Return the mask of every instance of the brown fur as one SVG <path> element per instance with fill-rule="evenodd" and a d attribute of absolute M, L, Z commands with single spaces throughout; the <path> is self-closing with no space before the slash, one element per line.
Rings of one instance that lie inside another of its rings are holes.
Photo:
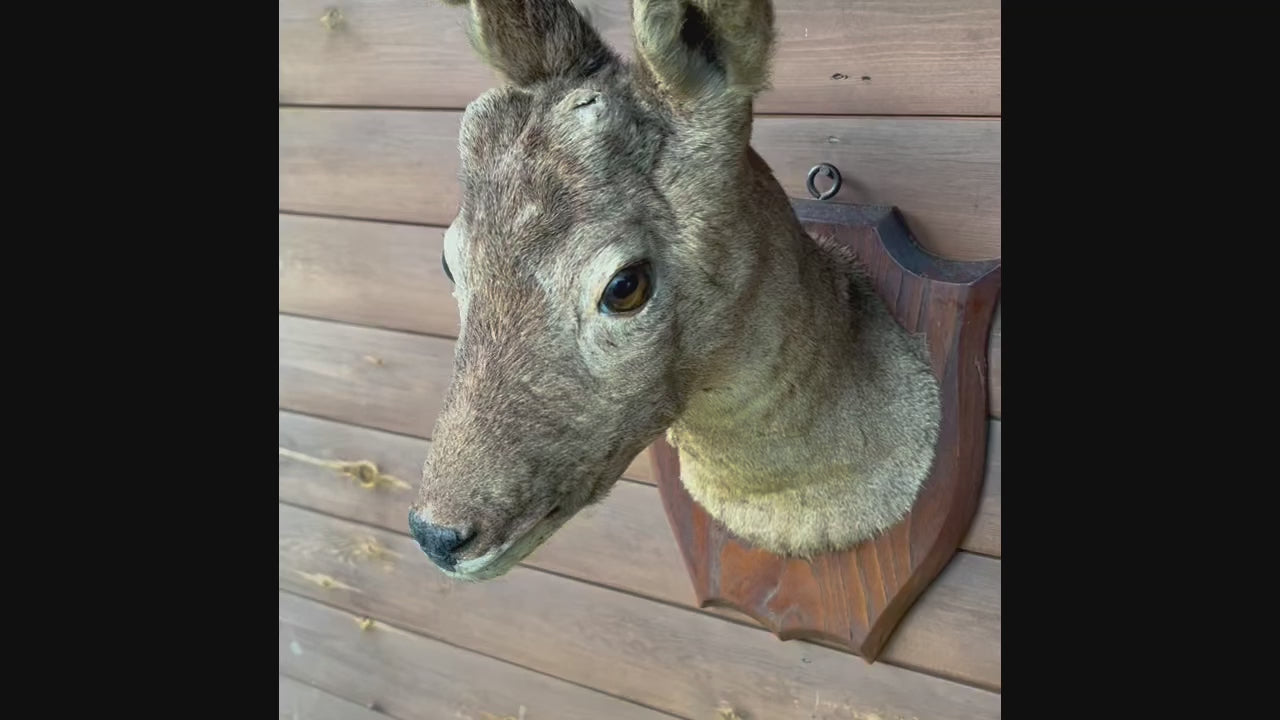
<path fill-rule="evenodd" d="M 581 508 L 602 498 L 638 453 L 664 433 L 680 452 L 683 482 L 695 499 L 734 533 L 775 553 L 806 555 L 849 546 L 891 526 L 907 512 L 931 466 L 940 413 L 937 389 L 920 342 L 900 330 L 844 249 L 806 235 L 766 163 L 749 147 L 753 96 L 765 87 L 774 32 L 769 0 L 633 0 L 637 63 L 616 58 L 567 0 L 472 0 L 472 33 L 480 54 L 510 82 L 479 97 L 464 112 L 460 141 L 462 206 L 444 241 L 462 318 L 453 378 L 443 403 L 415 512 L 433 523 L 473 534 L 453 575 L 476 580 L 503 574 Z M 653 263 L 653 294 L 642 310 L 628 317 L 601 315 L 596 304 L 615 271 L 639 258 Z"/>

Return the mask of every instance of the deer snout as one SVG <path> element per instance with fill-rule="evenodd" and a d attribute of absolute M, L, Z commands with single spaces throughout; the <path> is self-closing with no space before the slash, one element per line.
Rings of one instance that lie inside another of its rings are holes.
<path fill-rule="evenodd" d="M 431 522 L 422 510 L 415 508 L 409 511 L 409 527 L 414 538 L 431 561 L 444 570 L 453 571 L 457 563 L 456 553 L 475 536 L 468 528 L 460 530 L 435 524 Z"/>

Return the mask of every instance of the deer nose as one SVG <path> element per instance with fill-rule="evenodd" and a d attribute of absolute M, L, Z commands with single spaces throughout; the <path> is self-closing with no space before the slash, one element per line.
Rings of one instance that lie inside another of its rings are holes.
<path fill-rule="evenodd" d="M 460 532 L 455 529 L 434 524 L 425 519 L 419 511 L 411 510 L 409 514 L 409 525 L 411 533 L 421 548 L 436 565 L 446 570 L 453 570 L 457 562 L 455 554 L 473 535 L 469 532 Z"/>

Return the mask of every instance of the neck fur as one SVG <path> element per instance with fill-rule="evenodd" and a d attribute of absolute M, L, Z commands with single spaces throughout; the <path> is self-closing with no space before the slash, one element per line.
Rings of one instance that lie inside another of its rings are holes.
<path fill-rule="evenodd" d="M 758 293 L 731 356 L 716 365 L 727 370 L 694 389 L 684 412 L 667 434 L 680 454 L 682 481 L 694 499 L 731 531 L 751 543 L 780 554 L 810 556 L 820 552 L 844 549 L 889 528 L 905 516 L 931 469 L 940 416 L 938 389 L 921 339 L 909 336 L 890 314 L 845 247 L 833 241 L 810 238 L 794 218 L 771 242 Z"/>

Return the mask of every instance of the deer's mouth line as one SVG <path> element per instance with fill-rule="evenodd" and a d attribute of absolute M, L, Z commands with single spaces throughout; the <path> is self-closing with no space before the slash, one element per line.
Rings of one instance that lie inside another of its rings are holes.
<path fill-rule="evenodd" d="M 507 572 L 545 542 L 581 509 L 598 502 L 612 484 L 601 477 L 589 487 L 592 487 L 584 500 L 575 500 L 569 495 L 561 496 L 549 511 L 532 521 L 527 521 L 503 543 L 472 559 L 459 561 L 453 570 L 444 570 L 445 574 L 456 579 L 471 581 L 481 581 L 499 577 Z"/>
<path fill-rule="evenodd" d="M 548 539 L 571 515 L 563 511 L 563 504 L 557 504 L 551 510 L 503 544 L 476 558 L 459 562 L 453 571 L 444 571 L 449 575 L 459 579 L 476 581 L 491 579 L 504 574 Z"/>

